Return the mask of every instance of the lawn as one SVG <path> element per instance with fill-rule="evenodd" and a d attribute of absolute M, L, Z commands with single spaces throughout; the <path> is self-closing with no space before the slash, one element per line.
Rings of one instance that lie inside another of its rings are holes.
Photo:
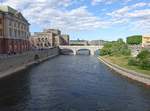
<path fill-rule="evenodd" d="M 146 70 L 142 69 L 138 66 L 132 66 L 128 65 L 128 59 L 131 57 L 127 56 L 103 56 L 101 57 L 109 61 L 110 62 L 111 62 L 120 66 L 127 69 L 132 70 L 136 72 L 138 72 L 144 74 L 150 75 L 150 70 Z"/>

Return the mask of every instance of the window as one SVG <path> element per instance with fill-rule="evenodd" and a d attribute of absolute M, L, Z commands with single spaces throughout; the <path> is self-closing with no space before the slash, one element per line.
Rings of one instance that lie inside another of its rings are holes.
<path fill-rule="evenodd" d="M 9 28 L 9 36 L 12 36 L 12 30 L 13 29 Z"/>
<path fill-rule="evenodd" d="M 2 24 L 2 19 L 0 19 L 0 24 Z"/>
<path fill-rule="evenodd" d="M 12 24 L 11 20 L 10 22 L 9 20 L 9 26 L 13 25 Z"/>
<path fill-rule="evenodd" d="M 17 34 L 17 31 L 15 29 L 14 31 L 14 35 L 16 38 Z"/>
<path fill-rule="evenodd" d="M 16 27 L 16 22 L 14 22 L 14 27 Z"/>
<path fill-rule="evenodd" d="M 38 38 L 39 43 L 40 42 L 40 38 Z"/>
<path fill-rule="evenodd" d="M 0 29 L 0 36 L 4 35 L 3 34 L 2 29 Z"/>
<path fill-rule="evenodd" d="M 20 23 L 18 23 L 18 28 L 20 28 Z"/>
<path fill-rule="evenodd" d="M 18 30 L 18 36 L 20 36 L 20 30 Z"/>

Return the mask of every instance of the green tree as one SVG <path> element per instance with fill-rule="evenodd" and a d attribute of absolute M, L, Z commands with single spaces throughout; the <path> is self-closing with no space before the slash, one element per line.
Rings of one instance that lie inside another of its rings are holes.
<path fill-rule="evenodd" d="M 137 45 L 142 43 L 142 36 L 140 35 L 133 35 L 135 36 L 131 36 L 127 37 L 127 44 L 131 44 L 132 45 L 136 44 Z"/>
<path fill-rule="evenodd" d="M 129 51 L 128 47 L 123 40 L 124 39 L 119 39 L 116 41 L 109 42 L 103 45 L 105 46 L 101 49 L 100 54 L 101 56 L 106 55 L 130 55 L 130 49 Z"/>

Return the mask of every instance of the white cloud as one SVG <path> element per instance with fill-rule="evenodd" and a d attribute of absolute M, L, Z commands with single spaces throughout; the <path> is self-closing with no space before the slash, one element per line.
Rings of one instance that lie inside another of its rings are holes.
<path fill-rule="evenodd" d="M 131 27 L 131 28 L 140 30 L 140 29 L 144 31 L 142 32 L 146 31 L 150 31 L 150 12 L 149 3 L 148 3 L 140 2 L 142 3 L 137 3 L 133 5 L 129 6 L 126 6 L 120 9 L 114 11 L 110 13 L 107 13 L 107 15 L 112 17 L 111 20 L 114 24 L 123 24 L 130 25 Z M 146 8 L 143 8 L 144 7 Z"/>
<path fill-rule="evenodd" d="M 91 4 L 93 5 L 97 5 L 102 3 L 106 4 L 110 4 L 120 1 L 124 3 L 127 3 L 133 0 L 91 0 Z"/>
<path fill-rule="evenodd" d="M 87 30 L 97 29 L 106 28 L 119 24 L 123 24 L 125 28 L 128 24 L 129 25 L 135 28 L 139 28 L 140 27 L 143 31 L 144 29 L 149 30 L 150 24 L 150 8 L 146 8 L 146 7 L 150 7 L 150 3 L 141 2 L 139 3 L 134 4 L 130 6 L 125 6 L 119 9 L 113 11 L 106 14 L 102 17 L 98 17 L 89 12 L 87 7 L 85 6 L 80 6 L 80 7 L 68 10 L 66 8 L 72 5 L 78 1 L 76 0 L 8 0 L 3 3 L 3 4 L 12 6 L 13 7 L 20 10 L 23 14 L 29 21 L 32 24 L 37 25 L 43 28 L 47 27 L 54 28 L 58 28 L 64 31 Z M 94 4 L 95 3 L 107 2 L 111 3 L 119 0 L 92 0 Z M 124 0 L 128 2 L 132 0 Z M 82 0 L 77 0 L 80 1 L 84 1 Z"/>
<path fill-rule="evenodd" d="M 100 18 L 93 15 L 88 11 L 86 6 L 82 6 L 68 11 L 64 8 L 67 7 L 75 2 L 75 0 L 31 0 L 8 0 L 2 4 L 4 4 L 9 5 L 13 7 L 21 10 L 24 16 L 28 19 L 31 24 L 35 24 L 38 25 L 43 28 L 48 27 L 59 28 L 59 29 L 68 31 L 73 30 L 89 30 L 99 28 L 104 28 L 108 25 L 110 24 L 105 21 L 102 21 Z"/>

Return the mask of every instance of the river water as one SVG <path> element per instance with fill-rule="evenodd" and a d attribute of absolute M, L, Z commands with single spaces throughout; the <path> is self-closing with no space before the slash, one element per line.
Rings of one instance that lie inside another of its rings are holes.
<path fill-rule="evenodd" d="M 38 65 L 34 66 L 27 70 L 16 73 L 16 74 L 0 80 L 0 111 L 150 111 L 150 88 L 144 85 L 128 79 L 121 76 L 113 71 L 103 64 L 99 62 L 97 58 L 92 56 L 59 56 L 55 58 L 42 63 Z"/>

